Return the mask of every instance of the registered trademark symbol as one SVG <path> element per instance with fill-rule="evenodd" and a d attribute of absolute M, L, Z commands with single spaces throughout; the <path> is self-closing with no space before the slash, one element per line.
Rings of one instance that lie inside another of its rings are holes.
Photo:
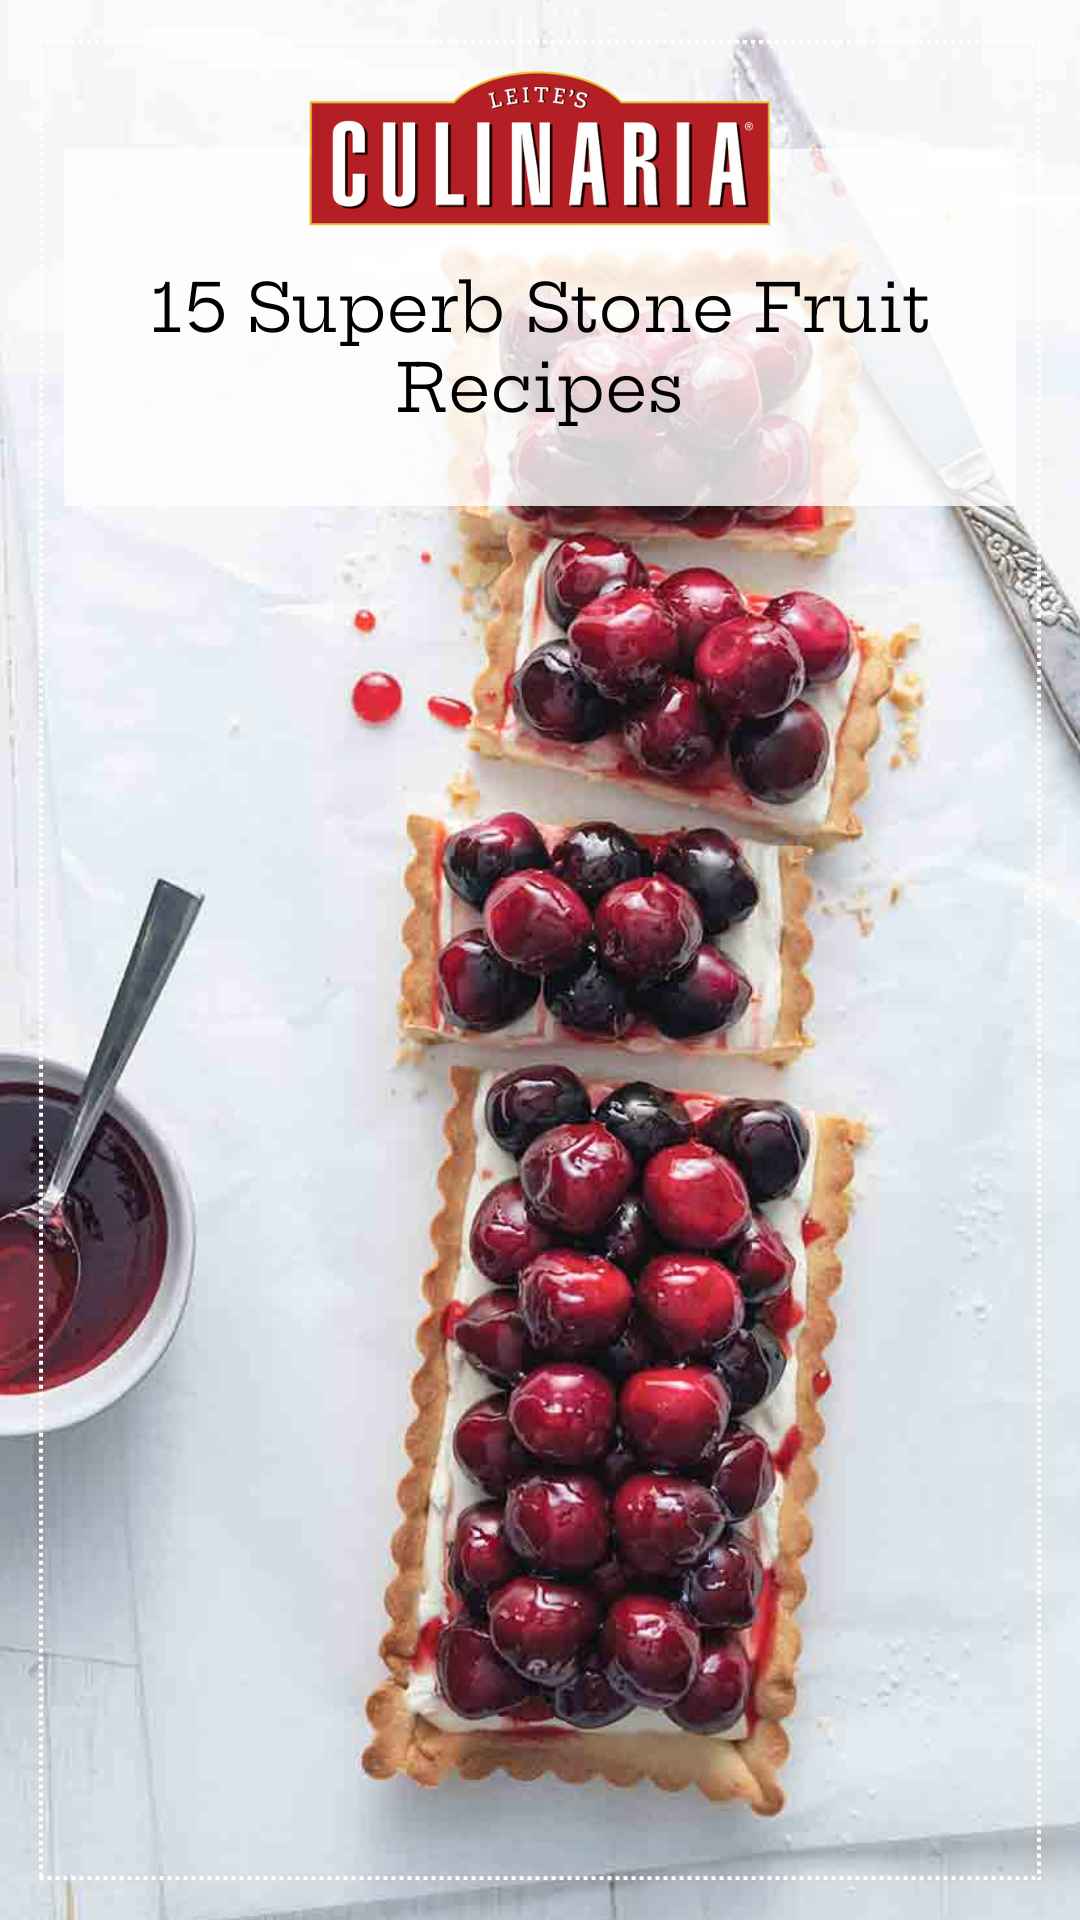
<path fill-rule="evenodd" d="M 748 132 L 753 131 L 754 122 L 750 121 L 744 122 L 744 130 Z"/>

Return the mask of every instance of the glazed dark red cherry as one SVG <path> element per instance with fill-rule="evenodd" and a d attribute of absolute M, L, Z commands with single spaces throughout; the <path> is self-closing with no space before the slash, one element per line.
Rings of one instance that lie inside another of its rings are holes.
<path fill-rule="evenodd" d="M 718 828 L 701 828 L 675 833 L 667 839 L 657 859 L 657 870 L 690 892 L 699 907 L 707 934 L 719 934 L 746 920 L 758 904 L 759 890 L 755 877 L 735 841 Z"/>
<path fill-rule="evenodd" d="M 555 1362 L 537 1368 L 514 1388 L 509 1399 L 509 1421 L 520 1444 L 540 1459 L 566 1466 L 586 1466 L 602 1459 L 611 1442 L 616 1418 L 616 1393 L 610 1381 L 597 1368 L 568 1362 Z M 507 1477 L 515 1479 L 522 1477 L 520 1471 Z"/>
<path fill-rule="evenodd" d="M 555 1020 L 573 1032 L 605 1038 L 621 1038 L 632 1028 L 636 1016 L 629 990 L 600 961 L 591 942 L 574 966 L 546 976 L 543 991 L 545 1005 Z"/>
<path fill-rule="evenodd" d="M 552 1248 L 539 1256 L 520 1274 L 520 1303 L 524 1324 L 536 1349 L 566 1358 L 589 1352 L 616 1340 L 629 1317 L 634 1293 L 624 1273 L 603 1257 L 571 1249 Z"/>
<path fill-rule="evenodd" d="M 683 1040 L 725 1030 L 742 1017 L 752 998 L 752 984 L 739 967 L 716 947 L 704 943 L 688 968 L 673 978 L 650 988 L 637 996 L 638 1009 L 668 1038 Z"/>
<path fill-rule="evenodd" d="M 508 1401 L 505 1394 L 497 1393 L 477 1402 L 460 1416 L 454 1431 L 453 1452 L 459 1466 L 492 1497 L 502 1496 L 513 1481 L 523 1476 L 533 1464 L 517 1438 L 508 1416 Z"/>
<path fill-rule="evenodd" d="M 752 359 L 741 347 L 716 340 L 706 340 L 681 350 L 670 362 L 670 372 L 679 378 L 680 407 L 671 420 L 680 437 L 690 440 L 702 450 L 704 475 L 704 459 L 733 448 L 755 427 L 762 414 L 761 392 Z"/>
<path fill-rule="evenodd" d="M 756 315 L 747 314 L 734 322 L 728 330 L 727 338 L 742 348 L 750 357 L 755 367 L 764 406 L 770 411 L 791 396 L 801 384 L 812 363 L 812 344 L 802 328 L 784 317 L 776 321 L 768 332 L 758 332 Z"/>
<path fill-rule="evenodd" d="M 736 1281 L 726 1267 L 704 1255 L 662 1254 L 649 1262 L 641 1275 L 636 1290 L 637 1306 L 663 1349 L 677 1360 L 699 1355 L 722 1343 L 742 1327 L 744 1312 L 743 1300 Z"/>
<path fill-rule="evenodd" d="M 655 1364 L 662 1358 L 641 1319 L 632 1314 L 616 1340 L 595 1356 L 596 1364 L 618 1381 L 623 1381 L 635 1372 Z"/>
<path fill-rule="evenodd" d="M 777 1229 L 760 1214 L 754 1213 L 746 1227 L 725 1249 L 725 1259 L 737 1279 L 744 1298 L 753 1304 L 778 1296 L 789 1287 L 795 1268 L 795 1259 Z"/>
<path fill-rule="evenodd" d="M 480 1603 L 492 1589 L 502 1585 L 521 1570 L 520 1561 L 508 1543 L 502 1528 L 503 1508 L 497 1501 L 475 1503 L 461 1512 L 455 1530 L 449 1565 L 450 1581 L 456 1592 L 471 1603 Z"/>
<path fill-rule="evenodd" d="M 799 1179 L 809 1154 L 810 1138 L 806 1124 L 798 1110 L 783 1102 L 740 1099 L 723 1103 L 699 1128 L 699 1136 L 733 1162 L 742 1175 L 753 1203 L 758 1204 L 791 1194 Z"/>
<path fill-rule="evenodd" d="M 750 1214 L 749 1198 L 740 1175 L 731 1163 L 702 1142 L 693 1141 L 681 1146 L 670 1147 L 653 1157 L 644 1170 L 642 1189 L 645 1205 L 661 1236 L 674 1246 L 695 1250 L 710 1250 L 722 1246 L 744 1227 Z"/>
<path fill-rule="evenodd" d="M 687 1142 L 693 1135 L 693 1124 L 686 1108 L 676 1094 L 642 1080 L 622 1084 L 611 1091 L 597 1108 L 595 1117 L 623 1143 L 639 1167 L 663 1148 Z"/>
<path fill-rule="evenodd" d="M 596 821 L 583 823 L 573 828 L 552 851 L 552 866 L 557 875 L 577 892 L 590 908 L 595 908 L 603 894 L 619 883 L 641 877 L 652 871 L 651 856 L 633 835 L 611 822 Z"/>
<path fill-rule="evenodd" d="M 783 1345 L 772 1330 L 759 1323 L 734 1335 L 715 1356 L 715 1363 L 730 1394 L 732 1415 L 743 1415 L 765 1400 L 776 1387 L 786 1368 L 787 1358 Z"/>
<path fill-rule="evenodd" d="M 681 669 L 691 674 L 697 645 L 711 627 L 745 611 L 745 602 L 739 590 L 725 575 L 711 568 L 693 567 L 669 574 L 657 589 L 658 596 L 674 615 L 679 639 Z"/>
<path fill-rule="evenodd" d="M 824 773 L 829 757 L 829 732 L 819 712 L 806 702 L 796 701 L 784 711 L 764 720 L 741 720 L 733 730 L 729 744 L 732 766 L 739 780 L 755 798 L 775 804 L 790 804 L 812 789 Z"/>
<path fill-rule="evenodd" d="M 637 1704 L 663 1708 L 679 1700 L 689 1690 L 700 1661 L 700 1636 L 691 1618 L 675 1601 L 656 1595 L 629 1593 L 618 1598 L 609 1609 L 601 1636 L 600 1651 L 605 1673 L 613 1688 Z"/>
<path fill-rule="evenodd" d="M 612 1500 L 612 1518 L 617 1554 L 623 1565 L 636 1574 L 667 1577 L 692 1566 L 718 1540 L 725 1523 L 716 1499 L 701 1482 L 665 1475 L 637 1473 L 624 1480 Z"/>
<path fill-rule="evenodd" d="M 623 741 L 632 758 L 644 769 L 661 777 L 680 778 L 704 766 L 715 756 L 717 745 L 713 719 L 701 688 L 691 679 L 669 675 L 651 699 L 628 714 L 622 728 Z"/>
<path fill-rule="evenodd" d="M 765 609 L 765 617 L 782 625 L 792 635 L 804 661 L 807 685 L 829 682 L 841 676 L 850 661 L 854 648 L 854 638 L 850 624 L 842 611 L 826 598 L 809 591 L 798 590 L 774 598 Z"/>
<path fill-rule="evenodd" d="M 495 884 L 484 907 L 484 928 L 490 944 L 504 961 L 525 973 L 543 975 L 572 964 L 582 952 L 592 930 L 591 916 L 580 896 L 554 873 L 540 869 L 513 873 Z"/>
<path fill-rule="evenodd" d="M 498 1285 L 512 1280 L 525 1265 L 551 1243 L 551 1235 L 528 1215 L 520 1182 L 509 1178 L 488 1191 L 476 1212 L 470 1232 L 469 1250 L 472 1261 L 485 1278 Z"/>
<path fill-rule="evenodd" d="M 763 1505 L 775 1486 L 777 1472 L 766 1440 L 749 1428 L 734 1424 L 721 1441 L 714 1458 L 711 1485 L 727 1520 L 742 1521 Z"/>
<path fill-rule="evenodd" d="M 493 949 L 479 926 L 459 934 L 444 947 L 438 958 L 439 1000 L 445 1016 L 453 1024 L 475 1031 L 491 1031 L 512 1023 L 531 1009 L 539 993 L 539 981 L 510 967 Z"/>
<path fill-rule="evenodd" d="M 620 1422 L 626 1441 L 642 1461 L 651 1466 L 691 1470 L 711 1460 L 729 1419 L 729 1397 L 724 1383 L 716 1374 L 702 1367 L 670 1367 L 643 1370 L 626 1381 L 620 1390 L 618 1408 Z"/>
<path fill-rule="evenodd" d="M 489 1622 L 492 1641 L 497 1652 L 526 1680 L 549 1688 L 564 1684 L 576 1674 L 581 1654 L 600 1626 L 600 1606 L 588 1589 L 551 1580 L 541 1575 L 517 1575 L 493 1595 L 489 1605 Z"/>
<path fill-rule="evenodd" d="M 780 414 L 763 417 L 751 446 L 747 466 L 746 497 L 754 503 L 741 509 L 744 519 L 751 524 L 770 525 L 787 518 L 793 508 L 805 500 L 810 481 L 811 453 L 809 436 L 799 421 Z"/>
<path fill-rule="evenodd" d="M 542 837 L 534 824 L 521 813 L 505 812 L 486 821 L 464 826 L 448 837 L 443 854 L 443 872 L 452 891 L 476 909 L 482 908 L 496 882 L 512 872 L 529 868 L 546 868 L 549 863 L 548 853 Z"/>
<path fill-rule="evenodd" d="M 587 1121 L 591 1115 L 591 1102 L 584 1084 L 573 1072 L 562 1066 L 552 1064 L 518 1069 L 501 1076 L 492 1083 L 485 1100 L 485 1124 L 491 1137 L 500 1148 L 516 1157 L 540 1134 L 559 1124 Z"/>
<path fill-rule="evenodd" d="M 700 913 L 690 894 L 663 876 L 654 876 L 622 884 L 603 896 L 595 916 L 596 941 L 601 961 L 627 985 L 639 989 L 663 979 L 689 964 L 701 944 L 703 929 Z"/>
<path fill-rule="evenodd" d="M 625 1147 L 601 1123 L 591 1122 L 558 1126 L 536 1139 L 521 1157 L 520 1176 L 529 1210 L 541 1224 L 575 1237 L 587 1237 L 597 1232 L 611 1216 L 633 1182 L 635 1165 Z"/>
<path fill-rule="evenodd" d="M 453 1711 L 465 1719 L 476 1719 L 505 1712 L 521 1704 L 532 1692 L 528 1682 L 499 1655 L 488 1632 L 477 1626 L 460 1621 L 444 1628 L 439 1637 L 436 1664 L 438 1690 Z"/>
<path fill-rule="evenodd" d="M 732 1529 L 716 1542 L 687 1575 L 682 1592 L 683 1604 L 701 1626 L 712 1629 L 742 1629 L 752 1624 L 763 1584 L 763 1569 L 758 1551 L 747 1535 Z"/>
<path fill-rule="evenodd" d="M 780 624 L 746 613 L 709 630 L 696 651 L 694 672 L 710 707 L 726 723 L 742 717 L 764 717 L 789 707 L 802 690 L 806 678 L 802 659 L 791 635 Z"/>
<path fill-rule="evenodd" d="M 567 1473 L 559 1476 L 533 1475 L 517 1483 L 508 1493 L 504 1521 L 505 1535 L 511 1547 L 529 1566 L 556 1573 L 581 1574 L 596 1568 L 608 1552 L 609 1524 L 607 1496 L 597 1480 L 586 1474 Z"/>
<path fill-rule="evenodd" d="M 675 664 L 678 648 L 674 618 L 649 589 L 625 587 L 606 594 L 590 603 L 575 616 L 568 633 L 570 656 L 575 667 L 605 700 L 620 702 L 649 695 Z"/>
<path fill-rule="evenodd" d="M 600 533 L 586 533 L 564 540 L 549 557 L 544 576 L 544 598 L 548 612 L 560 627 L 567 627 L 574 615 L 590 602 L 617 587 L 646 585 L 646 569 L 630 548 Z"/>
<path fill-rule="evenodd" d="M 593 1248 L 625 1273 L 633 1277 L 658 1250 L 659 1242 L 639 1195 L 631 1192 L 621 1201 L 613 1214 L 592 1242 Z"/>
<path fill-rule="evenodd" d="M 613 1724 L 632 1712 L 634 1703 L 612 1687 L 598 1661 L 591 1658 L 583 1663 L 577 1675 L 554 1692 L 553 1703 L 557 1718 L 567 1724 L 582 1730 L 596 1730 Z"/>
<path fill-rule="evenodd" d="M 584 742 L 598 738 L 609 730 L 614 720 L 613 708 L 577 669 L 566 641 L 552 641 L 532 651 L 517 669 L 511 682 L 511 700 L 518 719 L 543 737 L 569 742 Z"/>
<path fill-rule="evenodd" d="M 512 1382 L 535 1363 L 517 1293 L 510 1288 L 498 1288 L 479 1296 L 454 1326 L 454 1337 L 458 1346 L 478 1369 L 497 1382 Z"/>
<path fill-rule="evenodd" d="M 713 1734 L 729 1730 L 743 1717 L 750 1694 L 752 1675 L 749 1659 L 740 1641 L 734 1635 L 702 1634 L 699 1666 L 692 1684 L 677 1702 L 667 1708 L 667 1717 L 684 1730 L 702 1734 Z"/>
<path fill-rule="evenodd" d="M 514 440 L 511 457 L 512 486 L 518 502 L 510 509 L 522 518 L 546 521 L 551 513 L 550 502 L 566 503 L 562 511 L 579 525 L 593 518 L 598 510 L 569 505 L 585 498 L 597 479 L 568 449 L 567 437 L 552 422 L 536 417 Z"/>

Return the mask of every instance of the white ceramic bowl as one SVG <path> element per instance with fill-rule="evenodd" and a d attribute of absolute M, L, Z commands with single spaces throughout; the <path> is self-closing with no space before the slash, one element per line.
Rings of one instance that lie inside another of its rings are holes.
<path fill-rule="evenodd" d="M 0 1393 L 0 1437 L 50 1431 L 80 1423 L 115 1402 L 148 1373 L 168 1346 L 185 1309 L 194 1261 L 195 1230 L 193 1202 L 182 1166 L 170 1147 L 137 1109 L 117 1093 L 107 1109 L 142 1148 L 157 1178 L 165 1207 L 167 1227 L 166 1255 L 160 1285 L 146 1314 L 122 1345 L 82 1376 L 36 1392 Z M 36 1057 L 0 1052 L 0 1083 L 37 1082 L 38 1064 Z M 58 1062 L 45 1060 L 45 1085 L 68 1091 L 79 1091 L 84 1075 Z"/>

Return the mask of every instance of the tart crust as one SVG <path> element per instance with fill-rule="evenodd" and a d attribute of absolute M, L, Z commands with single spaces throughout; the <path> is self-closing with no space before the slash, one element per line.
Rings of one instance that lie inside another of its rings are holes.
<path fill-rule="evenodd" d="M 529 1729 L 446 1731 L 409 1708 L 406 1691 L 417 1640 L 429 1491 L 444 1421 L 449 1386 L 441 1316 L 453 1295 L 465 1226 L 464 1211 L 477 1155 L 473 1116 L 480 1073 L 459 1067 L 451 1071 L 453 1098 L 444 1126 L 448 1151 L 439 1173 L 440 1209 L 431 1227 L 435 1259 L 423 1281 L 428 1310 L 416 1337 L 422 1360 L 412 1382 L 416 1414 L 405 1439 L 411 1466 L 397 1490 L 402 1519 L 391 1544 L 397 1571 L 385 1594 L 389 1621 L 380 1649 L 390 1675 L 366 1703 L 373 1737 L 362 1758 L 366 1772 L 377 1779 L 404 1773 L 423 1786 L 434 1786 L 453 1770 L 466 1779 L 483 1779 L 499 1768 L 521 1781 L 549 1773 L 575 1785 L 599 1777 L 618 1787 L 647 1780 L 670 1792 L 694 1786 L 712 1801 L 741 1800 L 763 1815 L 779 1812 L 784 1800 L 777 1776 L 790 1747 L 782 1722 L 795 1705 L 795 1672 L 802 1636 L 793 1616 L 807 1589 L 800 1563 L 813 1537 L 806 1506 L 819 1480 L 811 1457 L 825 1434 L 813 1381 L 836 1327 L 830 1299 L 843 1277 L 837 1246 L 847 1227 L 854 1150 L 863 1136 L 860 1126 L 837 1116 L 821 1116 L 810 1212 L 820 1231 L 807 1248 L 807 1302 L 796 1342 L 796 1409 L 801 1445 L 786 1475 L 779 1519 L 775 1622 L 754 1689 L 755 1724 L 745 1739 L 731 1741 L 686 1733 L 544 1732 Z"/>
<path fill-rule="evenodd" d="M 437 962 L 441 944 L 440 923 L 441 856 L 447 831 L 441 822 L 423 816 L 409 815 L 407 829 L 414 851 L 405 873 L 405 883 L 411 904 L 401 931 L 408 956 L 401 980 L 399 1019 L 403 1039 L 431 1043 L 448 1041 L 499 1046 L 500 1033 L 472 1033 L 445 1025 L 438 1005 Z M 669 1040 L 657 1031 L 648 1048 L 731 1059 L 750 1057 L 772 1064 L 785 1064 L 811 1044 L 803 1026 L 815 998 L 806 970 L 814 944 L 805 916 L 813 891 L 804 867 L 811 850 L 801 847 L 779 849 L 782 921 L 780 939 L 780 998 L 775 1033 L 767 1046 L 756 1048 L 708 1047 L 708 1036 L 692 1045 Z M 551 1032 L 515 1045 L 589 1044 L 625 1050 L 619 1041 L 591 1035 L 578 1038 L 559 1025 Z M 632 1051 L 646 1050 L 640 1039 Z"/>
<path fill-rule="evenodd" d="M 474 718 L 468 737 L 471 748 L 488 758 L 509 758 L 548 768 L 560 767 L 586 778 L 602 780 L 678 804 L 727 813 L 722 804 L 703 792 L 647 774 L 592 769 L 559 742 L 535 739 L 522 728 L 509 740 L 503 727 L 509 707 L 509 682 L 516 664 L 526 579 L 534 559 L 547 543 L 547 536 L 516 526 L 508 534 L 509 563 L 492 588 L 496 611 L 484 629 L 486 663 L 474 687 Z M 878 635 L 860 633 L 861 664 L 836 741 L 834 775 L 826 820 L 816 829 L 801 828 L 798 836 L 815 849 L 860 836 L 862 828 L 854 808 L 869 784 L 868 756 L 880 731 L 879 704 L 892 683 L 890 650 Z M 755 838 L 785 840 L 782 823 L 750 814 L 728 816 Z"/>
<path fill-rule="evenodd" d="M 664 538 L 683 533 L 693 537 L 700 545 L 703 565 L 713 561 L 717 544 L 752 552 L 779 551 L 808 558 L 832 555 L 855 522 L 855 510 L 848 506 L 821 507 L 821 523 L 815 528 L 738 525 L 722 535 L 701 534 L 680 523 L 661 525 L 629 509 L 612 510 L 599 530 L 615 538 L 636 541 Z M 482 506 L 459 509 L 459 525 L 465 552 L 465 577 L 468 585 L 488 584 L 507 562 L 510 532 L 524 523 Z"/>

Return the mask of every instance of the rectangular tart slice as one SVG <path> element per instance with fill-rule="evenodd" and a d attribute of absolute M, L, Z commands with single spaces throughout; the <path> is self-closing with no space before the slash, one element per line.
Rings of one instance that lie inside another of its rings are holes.
<path fill-rule="evenodd" d="M 782 762 L 775 757 L 754 776 L 739 759 L 739 738 L 756 729 L 736 726 L 726 744 L 724 727 L 710 745 L 702 685 L 690 680 L 694 667 L 701 674 L 701 655 L 681 646 L 676 681 L 688 714 L 673 750 L 670 719 L 658 746 L 683 770 L 659 772 L 656 739 L 642 747 L 640 701 L 626 708 L 604 703 L 587 683 L 581 718 L 566 719 L 567 688 L 582 683 L 559 645 L 557 674 L 535 666 L 527 679 L 519 670 L 551 642 L 565 643 L 565 626 L 553 617 L 544 587 L 549 563 L 561 543 L 521 526 L 509 531 L 509 563 L 492 588 L 497 612 L 484 629 L 486 664 L 476 684 L 470 744 L 478 753 L 563 769 L 731 818 L 757 837 L 821 847 L 858 836 L 861 830 L 855 808 L 869 781 L 868 756 L 879 731 L 878 705 L 892 681 L 889 654 L 879 638 L 858 628 L 827 602 L 798 590 L 791 598 L 813 602 L 849 636 L 846 662 L 833 678 L 810 678 L 779 718 L 788 732 Z M 665 578 L 702 566 L 699 541 L 678 534 L 633 550 L 631 579 L 648 582 L 639 592 L 662 598 Z M 761 615 L 768 604 L 765 596 L 733 592 L 751 615 Z M 536 710 L 538 694 L 558 709 L 550 724 Z M 524 706 L 531 700 L 544 731 L 527 719 Z M 771 722 L 757 722 L 756 731 L 770 732 Z M 541 672 L 552 683 L 546 697 Z"/>
<path fill-rule="evenodd" d="M 830 1382 L 823 1355 L 831 1338 L 858 1125 L 757 1102 L 755 1126 L 788 1128 L 783 1154 L 716 1094 L 665 1097 L 666 1124 L 682 1141 L 648 1157 L 651 1118 L 606 1085 L 583 1086 L 561 1068 L 532 1068 L 521 1094 L 472 1069 L 454 1069 L 426 1299 L 411 1427 L 382 1653 L 390 1676 L 367 1703 L 374 1736 L 363 1758 L 367 1772 L 435 1785 L 451 1771 L 476 1780 L 499 1768 L 524 1781 L 549 1771 L 565 1781 L 651 1782 L 778 1812 L 800 1634 L 793 1617 L 806 1589 L 800 1563 L 812 1536 L 806 1506 L 818 1480 L 811 1456 L 824 1434 L 819 1399 Z M 620 1306 L 616 1253 L 635 1281 L 633 1317 L 613 1343 L 567 1362 L 576 1307 L 557 1287 L 565 1263 L 587 1277 L 590 1255 L 532 1248 L 520 1196 L 547 1205 L 556 1189 L 536 1176 L 587 1130 L 636 1149 L 609 1261 L 593 1256 L 592 1335 Z M 690 1159 L 721 1182 L 705 1209 L 725 1238 L 719 1254 L 689 1255 L 678 1193 Z M 753 1185 L 788 1188 L 749 1216 L 737 1166 Z M 626 1210 L 651 1217 L 654 1241 L 632 1255 Z M 558 1128 L 544 1130 L 540 1095 L 547 1070 Z M 689 1325 L 716 1334 L 725 1315 L 730 1327 L 720 1345 L 698 1348 Z M 548 1312 L 544 1362 L 527 1345 Z M 562 1116 L 600 1109 L 611 1127 Z M 498 1224 L 525 1235 L 514 1251 Z M 518 1165 L 488 1128 L 523 1154 Z M 554 1610 L 557 1641 L 544 1638 Z"/>
<path fill-rule="evenodd" d="M 446 854 L 461 846 L 466 886 L 468 854 L 498 833 L 498 819 L 456 830 L 422 815 L 408 818 L 408 831 L 414 850 L 405 878 L 412 906 L 402 929 L 408 957 L 402 980 L 400 1014 L 403 1036 L 420 1041 L 495 1042 L 515 1049 L 575 1043 L 606 1044 L 638 1053 L 673 1046 L 679 1051 L 756 1057 L 777 1064 L 791 1060 L 808 1044 L 803 1023 L 814 998 L 806 970 L 813 944 L 805 917 L 811 891 L 805 868 L 808 850 L 750 841 L 738 842 L 719 832 L 621 835 L 630 850 L 644 849 L 643 874 L 665 844 L 687 845 L 684 862 L 711 863 L 714 874 L 712 926 L 723 924 L 730 904 L 732 924 L 706 937 L 689 973 L 654 996 L 638 995 L 588 957 L 584 979 L 574 968 L 545 981 L 526 977 L 521 983 L 532 1003 L 519 1012 L 516 1001 L 497 1025 L 486 1009 L 471 1009 L 440 962 L 453 941 L 482 936 L 483 904 L 470 904 L 449 881 Z M 542 839 L 545 860 L 578 829 L 521 821 Z M 709 904 L 710 876 L 686 872 L 699 904 Z M 579 832 L 587 858 L 605 823 L 586 824 Z M 592 908 L 599 906 L 594 890 L 583 880 Z M 576 868 L 568 861 L 562 869 L 572 883 Z"/>

